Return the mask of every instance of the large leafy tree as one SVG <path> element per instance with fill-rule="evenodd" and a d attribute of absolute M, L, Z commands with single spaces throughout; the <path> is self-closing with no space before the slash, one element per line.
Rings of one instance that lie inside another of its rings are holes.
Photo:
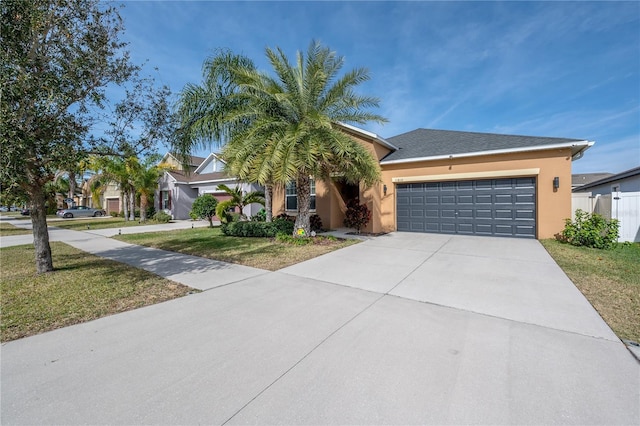
<path fill-rule="evenodd" d="M 125 82 L 136 69 L 131 65 L 123 43 L 118 40 L 123 28 L 117 9 L 108 4 L 93 0 L 9 0 L 0 2 L 2 60 L 1 64 L 0 137 L 1 148 L 0 183 L 3 191 L 11 192 L 29 200 L 33 230 L 37 272 L 41 273 L 53 270 L 46 220 L 45 199 L 45 185 L 54 179 L 56 171 L 72 169 L 87 150 L 86 137 L 91 124 L 90 108 L 95 105 L 101 106 L 105 98 L 106 85 Z"/>
<path fill-rule="evenodd" d="M 195 109 L 200 115 L 188 114 L 193 108 L 183 108 L 194 99 L 184 90 L 179 111 L 182 132 L 179 136 L 178 150 L 193 146 L 199 138 L 223 135 L 228 138 L 223 153 L 229 171 L 243 179 L 267 185 L 295 182 L 299 202 L 295 227 L 310 232 L 310 178 L 327 180 L 338 174 L 347 182 L 371 185 L 380 179 L 379 165 L 371 152 L 342 131 L 337 124 L 341 122 L 364 124 L 371 121 L 384 122 L 384 118 L 368 110 L 378 106 L 378 99 L 356 94 L 355 87 L 369 79 L 368 71 L 360 67 L 340 75 L 345 59 L 318 42 L 312 42 L 306 53 L 297 52 L 295 64 L 291 63 L 281 49 L 267 49 L 266 53 L 274 72 L 273 76 L 237 61 L 229 61 L 219 56 L 208 62 L 219 61 L 226 66 L 224 74 L 229 76 L 231 90 L 225 95 L 198 98 L 200 104 L 210 107 Z M 221 129 L 225 132 L 212 132 L 207 129 Z M 205 66 L 205 83 L 209 76 Z"/>

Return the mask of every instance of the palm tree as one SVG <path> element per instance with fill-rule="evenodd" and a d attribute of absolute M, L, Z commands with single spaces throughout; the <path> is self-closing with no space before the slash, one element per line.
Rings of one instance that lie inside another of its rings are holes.
<path fill-rule="evenodd" d="M 383 117 L 368 112 L 367 108 L 378 107 L 378 99 L 355 94 L 354 87 L 369 79 L 367 70 L 359 68 L 338 76 L 344 62 L 343 58 L 317 42 L 311 42 L 306 55 L 298 51 L 295 65 L 291 64 L 281 49 L 267 49 L 266 53 L 275 73 L 274 78 L 251 67 L 227 61 L 226 75 L 230 77 L 232 89 L 225 95 L 208 99 L 214 106 L 201 115 L 181 115 L 182 127 L 181 149 L 192 145 L 203 136 L 227 136 L 227 143 L 222 152 L 230 172 L 244 180 L 255 181 L 266 186 L 271 184 L 284 185 L 288 182 L 296 183 L 298 206 L 295 228 L 310 233 L 310 178 L 327 180 L 337 174 L 350 183 L 362 183 L 368 187 L 381 179 L 379 165 L 372 153 L 337 127 L 340 122 L 363 124 L 371 121 L 382 122 L 386 121 Z M 203 132 L 207 128 L 219 131 Z M 196 139 L 184 137 L 189 134 Z M 181 102 L 190 98 L 182 97 Z"/>
<path fill-rule="evenodd" d="M 146 216 L 149 202 L 158 186 L 158 181 L 159 179 L 167 168 L 161 165 L 158 165 L 158 160 L 157 156 L 151 156 L 146 159 L 144 163 L 138 165 L 135 169 L 133 177 L 133 183 L 136 192 L 140 197 L 140 221 L 144 223 L 147 219 Z"/>
<path fill-rule="evenodd" d="M 135 157 L 123 158 L 115 156 L 108 157 L 95 157 L 92 162 L 92 167 L 97 173 L 94 177 L 91 186 L 96 187 L 105 186 L 111 182 L 116 183 L 120 189 L 123 202 L 123 208 L 125 221 L 130 220 L 135 220 L 135 190 L 133 182 L 134 172 L 139 161 Z"/>
<path fill-rule="evenodd" d="M 231 199 L 220 202 L 216 208 L 216 214 L 221 220 L 225 220 L 226 213 L 231 209 L 236 207 L 239 209 L 241 217 L 246 218 L 246 216 L 243 212 L 244 208 L 245 207 L 253 203 L 257 203 L 265 206 L 265 193 L 258 191 L 246 192 L 245 194 L 240 187 L 231 188 L 223 184 L 218 185 L 218 189 L 222 190 L 231 196 Z"/>

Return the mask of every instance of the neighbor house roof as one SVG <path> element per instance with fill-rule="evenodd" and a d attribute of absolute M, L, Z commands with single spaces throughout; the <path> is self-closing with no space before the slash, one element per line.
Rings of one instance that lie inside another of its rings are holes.
<path fill-rule="evenodd" d="M 382 159 L 381 164 L 388 164 L 441 159 L 457 157 L 464 157 L 505 153 L 542 150 L 571 147 L 573 157 L 579 155 L 595 143 L 586 140 L 562 138 L 511 135 L 457 131 L 426 129 L 420 128 L 394 137 L 388 138 L 387 142 L 399 148 Z"/>
<path fill-rule="evenodd" d="M 175 170 L 165 172 L 173 178 L 175 182 L 180 183 L 187 184 L 216 182 L 232 180 L 236 179 L 231 177 L 224 172 L 216 172 L 212 173 L 200 174 L 192 173 L 188 175 L 181 171 Z"/>
<path fill-rule="evenodd" d="M 597 173 L 572 174 L 572 187 L 579 187 L 584 185 L 589 184 L 595 181 L 609 177 L 613 175 L 613 173 L 603 172 Z"/>
<path fill-rule="evenodd" d="M 612 175 L 599 180 L 594 181 L 588 184 L 583 185 L 574 189 L 581 191 L 586 189 L 613 182 L 638 175 L 640 175 L 640 167 L 636 167 L 622 172 L 617 174 Z"/>

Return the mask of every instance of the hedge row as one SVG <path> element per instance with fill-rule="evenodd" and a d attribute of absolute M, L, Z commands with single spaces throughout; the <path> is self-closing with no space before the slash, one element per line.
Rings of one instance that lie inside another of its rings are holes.
<path fill-rule="evenodd" d="M 280 218 L 276 218 L 271 223 L 265 222 L 241 221 L 227 223 L 221 225 L 221 229 L 224 234 L 229 236 L 246 237 L 274 237 L 278 234 L 286 234 L 290 235 L 293 233 L 294 223 Z"/>

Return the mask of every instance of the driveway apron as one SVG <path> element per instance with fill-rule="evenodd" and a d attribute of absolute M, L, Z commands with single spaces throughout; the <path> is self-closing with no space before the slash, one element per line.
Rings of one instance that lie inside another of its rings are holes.
<path fill-rule="evenodd" d="M 537 240 L 408 233 L 397 232 L 378 237 L 336 252 L 285 268 L 282 272 L 362 289 L 496 317 L 617 341 L 617 337 Z"/>

